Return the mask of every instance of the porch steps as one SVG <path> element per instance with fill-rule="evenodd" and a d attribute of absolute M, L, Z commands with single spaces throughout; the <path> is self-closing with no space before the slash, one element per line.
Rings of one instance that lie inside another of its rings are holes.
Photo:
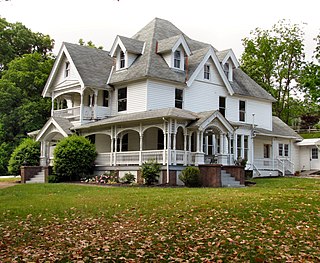
<path fill-rule="evenodd" d="M 35 176 L 31 178 L 27 181 L 25 182 L 28 183 L 45 183 L 45 177 L 43 169 L 42 171 L 38 172 Z"/>
<path fill-rule="evenodd" d="M 244 187 L 244 185 L 241 185 L 239 181 L 235 180 L 235 178 L 233 177 L 228 173 L 224 170 L 221 170 L 221 183 L 222 187 Z"/>

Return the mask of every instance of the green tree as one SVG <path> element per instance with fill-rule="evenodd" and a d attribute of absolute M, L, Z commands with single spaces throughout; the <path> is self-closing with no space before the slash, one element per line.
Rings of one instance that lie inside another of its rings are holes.
<path fill-rule="evenodd" d="M 196 187 L 200 186 L 200 171 L 198 167 L 197 167 L 189 166 L 191 167 L 187 167 L 180 172 L 179 179 L 188 187 Z"/>
<path fill-rule="evenodd" d="M 28 54 L 36 52 L 40 54 L 45 57 L 52 51 L 54 44 L 54 40 L 47 35 L 41 33 L 37 33 L 33 32 L 21 23 L 11 23 L 7 22 L 5 18 L 0 18 L 0 77 L 1 75 L 1 71 L 7 68 L 7 65 L 15 58 L 23 56 L 24 54 Z"/>
<path fill-rule="evenodd" d="M 304 33 L 300 26 L 296 24 L 291 25 L 283 19 L 273 26 L 271 30 L 263 30 L 258 28 L 251 32 L 251 36 L 243 39 L 244 51 L 241 58 L 241 68 L 253 79 L 265 89 L 273 95 L 277 101 L 273 106 L 273 113 L 287 123 L 290 121 L 290 116 L 291 96 L 297 91 L 297 87 L 296 83 L 298 80 L 304 60 Z"/>
<path fill-rule="evenodd" d="M 38 166 L 39 164 L 40 152 L 40 142 L 37 142 L 30 138 L 26 138 L 17 146 L 10 157 L 8 169 L 10 174 L 19 175 L 20 169 L 20 167 L 24 165 L 27 166 Z"/>
<path fill-rule="evenodd" d="M 91 40 L 86 43 L 82 38 L 80 39 L 79 39 L 78 43 L 80 44 L 78 45 L 85 46 L 93 48 L 103 49 L 103 47 L 101 46 L 97 47 Z"/>
<path fill-rule="evenodd" d="M 95 147 L 89 140 L 81 136 L 73 135 L 72 136 L 65 138 L 58 142 L 58 143 L 54 150 L 54 170 L 56 177 L 58 181 L 72 181 L 79 180 L 92 172 L 96 156 L 96 152 Z"/>

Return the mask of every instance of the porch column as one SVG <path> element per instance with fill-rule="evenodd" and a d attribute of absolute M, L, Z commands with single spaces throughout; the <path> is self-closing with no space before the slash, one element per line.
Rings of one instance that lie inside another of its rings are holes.
<path fill-rule="evenodd" d="M 220 145 L 219 146 L 220 150 L 220 154 L 224 154 L 224 134 L 220 133 Z"/>
<path fill-rule="evenodd" d="M 113 126 L 111 126 L 110 142 L 110 165 L 111 167 L 113 163 L 113 159 L 114 143 L 114 139 L 113 130 Z"/>
<path fill-rule="evenodd" d="M 168 133 L 167 142 L 167 146 L 168 144 L 167 151 L 168 151 L 167 156 L 167 165 L 170 165 L 171 163 L 171 118 L 168 124 L 167 135 Z"/>
<path fill-rule="evenodd" d="M 189 134 L 188 141 L 189 141 L 188 146 L 188 158 L 187 163 L 190 164 L 192 163 L 191 147 L 191 144 L 192 134 Z"/>
<path fill-rule="evenodd" d="M 166 159 L 167 143 L 167 136 L 165 130 L 166 130 L 164 126 L 163 134 L 164 138 L 164 142 L 163 157 L 163 165 L 167 164 L 166 163 Z"/>
<path fill-rule="evenodd" d="M 114 166 L 116 166 L 117 162 L 117 136 L 115 136 L 114 141 L 114 161 L 113 159 L 114 163 Z"/>
<path fill-rule="evenodd" d="M 184 163 L 183 161 L 184 165 L 185 167 L 188 163 L 187 162 L 187 134 L 185 131 L 184 136 Z"/>
<path fill-rule="evenodd" d="M 201 149 L 200 147 L 202 153 L 203 151 L 204 153 L 203 149 L 203 138 L 204 132 L 202 131 L 200 131 L 200 145 Z"/>
<path fill-rule="evenodd" d="M 40 160 L 40 165 L 43 166 L 47 166 L 46 148 L 46 141 L 41 141 L 41 145 Z"/>
<path fill-rule="evenodd" d="M 224 148 L 223 154 L 224 152 L 224 154 L 228 154 L 229 153 L 228 150 L 228 142 L 226 134 L 223 134 Z"/>
<path fill-rule="evenodd" d="M 140 134 L 139 139 L 140 137 L 139 148 L 139 165 L 142 165 L 142 157 L 143 143 L 143 134 Z"/>
<path fill-rule="evenodd" d="M 122 152 L 122 141 L 123 135 L 122 135 L 119 137 L 120 141 L 119 148 L 119 152 Z"/>
<path fill-rule="evenodd" d="M 200 152 L 200 131 L 197 131 L 197 152 Z"/>
<path fill-rule="evenodd" d="M 84 106 L 83 99 L 84 101 L 83 94 L 83 90 L 80 95 L 80 125 L 83 121 L 83 116 L 84 108 L 83 110 Z"/>
<path fill-rule="evenodd" d="M 95 90 L 94 93 L 94 119 L 97 119 L 97 108 L 98 94 L 98 90 Z"/>
<path fill-rule="evenodd" d="M 176 165 L 176 133 L 177 135 L 176 130 L 173 134 L 173 164 Z"/>
<path fill-rule="evenodd" d="M 54 92 L 52 92 L 51 95 L 52 100 L 51 105 L 51 116 L 55 115 L 54 114 Z"/>

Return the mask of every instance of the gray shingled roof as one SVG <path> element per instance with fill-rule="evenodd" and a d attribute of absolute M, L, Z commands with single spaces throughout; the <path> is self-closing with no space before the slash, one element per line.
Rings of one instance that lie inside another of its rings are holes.
<path fill-rule="evenodd" d="M 50 118 L 54 119 L 61 128 L 67 135 L 71 135 L 72 133 L 70 129 L 74 126 L 69 122 L 69 120 L 68 119 L 60 117 L 52 117 Z"/>
<path fill-rule="evenodd" d="M 63 42 L 68 51 L 86 87 L 87 86 L 101 88 L 105 88 L 113 63 L 113 59 L 109 56 L 109 52 L 95 48 L 92 48 L 75 44 Z"/>
<path fill-rule="evenodd" d="M 257 134 L 274 136 L 285 137 L 289 138 L 293 138 L 297 140 L 302 140 L 303 138 L 298 134 L 290 127 L 279 118 L 275 116 L 273 116 L 272 119 L 272 124 L 273 128 L 272 131 L 264 129 L 258 128 L 255 129 L 257 133 Z"/>
<path fill-rule="evenodd" d="M 74 128 L 75 130 L 80 129 L 84 129 L 92 127 L 113 125 L 117 123 L 130 122 L 142 121 L 144 120 L 168 118 L 170 117 L 179 119 L 188 120 L 194 120 L 199 117 L 194 113 L 186 110 L 175 108 L 166 108 L 162 109 L 152 110 L 142 112 L 123 114 L 90 123 L 85 124 L 80 127 Z"/>
<path fill-rule="evenodd" d="M 171 51 L 173 46 L 175 45 L 178 40 L 181 36 L 182 35 L 177 35 L 172 37 L 164 39 L 158 41 L 158 48 L 157 52 L 159 53 L 163 53 Z"/>
<path fill-rule="evenodd" d="M 226 49 L 228 50 L 218 51 L 217 50 L 216 54 L 220 62 L 224 61 L 223 60 L 231 49 Z"/>
<path fill-rule="evenodd" d="M 235 93 L 236 94 L 244 96 L 249 96 L 272 101 L 276 101 L 271 95 L 253 80 L 245 73 L 239 68 L 237 68 L 233 70 L 233 82 L 230 82 L 231 85 Z"/>
<path fill-rule="evenodd" d="M 120 39 L 123 44 L 128 52 L 136 54 L 142 54 L 144 43 L 143 41 L 138 40 L 130 38 L 125 37 L 123 36 L 119 36 Z"/>

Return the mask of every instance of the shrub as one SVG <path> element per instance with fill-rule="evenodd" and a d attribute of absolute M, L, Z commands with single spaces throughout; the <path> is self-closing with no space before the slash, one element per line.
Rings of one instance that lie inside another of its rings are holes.
<path fill-rule="evenodd" d="M 135 177 L 134 174 L 133 174 L 129 172 L 130 173 L 125 173 L 125 175 L 119 180 L 122 181 L 124 183 L 130 184 L 134 182 L 135 181 Z"/>
<path fill-rule="evenodd" d="M 86 175 L 92 173 L 96 156 L 95 146 L 87 139 L 81 136 L 73 135 L 59 141 L 54 151 L 54 172 L 58 181 L 72 181 L 79 180 Z"/>
<path fill-rule="evenodd" d="M 151 185 L 153 183 L 158 182 L 158 178 L 160 173 L 160 169 L 161 165 L 154 160 L 150 160 L 148 161 L 143 163 L 140 169 L 142 178 L 145 180 L 145 184 L 147 185 Z"/>
<path fill-rule="evenodd" d="M 8 170 L 10 174 L 19 175 L 20 173 L 20 167 L 23 166 L 39 166 L 40 162 L 40 142 L 37 142 L 30 138 L 26 138 L 17 146 L 13 152 L 9 161 Z"/>
<path fill-rule="evenodd" d="M 183 170 L 181 172 L 179 176 L 179 179 L 188 187 L 195 187 L 200 186 L 200 179 L 199 181 L 200 172 L 199 168 L 191 166 L 189 167 L 187 167 Z"/>

